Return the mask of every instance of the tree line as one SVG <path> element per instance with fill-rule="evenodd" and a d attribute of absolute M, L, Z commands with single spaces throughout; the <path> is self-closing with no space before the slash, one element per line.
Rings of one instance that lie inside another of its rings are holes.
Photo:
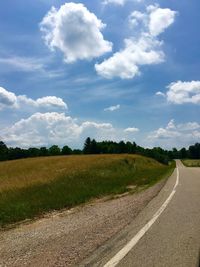
<path fill-rule="evenodd" d="M 31 147 L 27 149 L 23 149 L 18 147 L 12 148 L 14 147 L 10 147 L 8 148 L 4 142 L 0 141 L 0 161 L 9 160 L 19 159 L 23 158 L 36 157 L 50 156 L 65 155 L 78 154 L 82 154 L 82 150 L 75 149 L 73 150 L 68 146 L 67 145 L 62 148 L 56 145 L 54 145 L 48 148 L 47 147 L 43 147 L 39 148 Z"/>
<path fill-rule="evenodd" d="M 138 145 L 134 142 L 129 142 L 119 141 L 121 142 L 108 141 L 96 142 L 94 138 L 92 140 L 88 137 L 85 142 L 84 144 L 83 153 L 86 154 L 117 154 L 119 153 L 138 154 L 156 159 L 158 161 L 167 165 L 169 161 L 173 159 L 182 159 L 186 158 L 193 159 L 200 159 L 200 143 L 196 143 L 195 145 L 191 145 L 188 149 L 184 148 L 182 148 L 179 150 L 175 148 L 171 150 L 167 150 L 163 149 L 160 147 L 155 147 L 151 149 L 149 148 L 144 148 Z"/>
<path fill-rule="evenodd" d="M 160 147 L 148 148 L 144 148 L 138 145 L 134 142 L 126 142 L 122 141 L 118 142 L 110 141 L 106 141 L 98 142 L 94 139 L 88 137 L 85 141 L 84 146 L 82 150 L 76 149 L 72 149 L 67 145 L 61 148 L 56 145 L 54 145 L 48 148 L 44 147 L 39 148 L 31 147 L 27 149 L 23 149 L 18 147 L 8 147 L 4 142 L 0 141 L 0 161 L 19 159 L 24 158 L 46 156 L 68 155 L 87 154 L 119 154 L 123 153 L 134 154 L 138 154 L 149 157 L 153 158 L 162 163 L 167 164 L 169 160 L 178 158 L 180 159 L 187 158 L 196 159 L 200 159 L 200 143 L 196 143 L 195 145 L 191 145 L 188 149 L 184 148 L 179 149 L 178 151 L 175 147 L 171 150 L 165 150 Z"/>

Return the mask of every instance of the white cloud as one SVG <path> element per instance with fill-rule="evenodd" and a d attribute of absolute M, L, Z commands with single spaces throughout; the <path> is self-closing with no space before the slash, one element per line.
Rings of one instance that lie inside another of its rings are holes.
<path fill-rule="evenodd" d="M 18 96 L 13 93 L 8 91 L 5 89 L 1 87 L 0 88 L 0 111 L 1 109 L 10 108 L 19 108 L 24 109 L 29 107 L 42 108 L 58 108 L 67 109 L 67 105 L 61 98 L 54 96 L 48 96 L 36 99 L 36 100 L 31 99 L 33 98 L 29 98 L 25 95 L 18 95 Z"/>
<path fill-rule="evenodd" d="M 78 120 L 66 115 L 63 113 L 51 112 L 46 113 L 36 113 L 26 119 L 22 119 L 10 127 L 6 128 L 1 131 L 1 139 L 9 145 L 14 146 L 26 147 L 35 146 L 48 146 L 53 144 L 57 144 L 61 146 L 65 144 L 69 145 L 73 147 L 81 147 L 85 139 L 89 136 L 99 141 L 104 140 L 113 140 L 118 141 L 124 139 L 128 139 L 132 140 L 133 131 L 124 133 L 123 129 L 114 128 L 112 124 L 108 123 L 99 123 L 91 121 L 78 122 Z"/>
<path fill-rule="evenodd" d="M 141 23 L 146 23 L 146 21 L 148 18 L 147 14 L 143 13 L 139 11 L 134 11 L 130 14 L 129 19 L 129 24 L 131 28 L 138 26 Z"/>
<path fill-rule="evenodd" d="M 165 97 L 166 95 L 162 92 L 158 91 L 157 93 L 156 91 L 156 96 L 160 96 Z"/>
<path fill-rule="evenodd" d="M 200 130 L 200 124 L 196 122 L 187 122 L 189 123 L 179 124 L 177 127 L 177 128 L 183 130 L 181 131 L 196 130 Z"/>
<path fill-rule="evenodd" d="M 200 104 L 200 81 L 194 81 L 186 82 L 179 81 L 172 83 L 167 86 L 168 92 L 167 90 L 166 96 L 168 101 L 174 104 L 182 104 L 187 103 Z"/>
<path fill-rule="evenodd" d="M 92 13 L 82 4 L 70 3 L 66 3 L 58 9 L 52 7 L 40 24 L 40 29 L 44 34 L 44 38 L 45 42 L 50 49 L 53 50 L 56 48 L 63 52 L 65 62 L 70 63 L 80 59 L 91 59 L 103 55 L 104 53 L 112 51 L 112 43 L 105 40 L 101 32 L 106 26 L 105 24 Z"/>
<path fill-rule="evenodd" d="M 152 138 L 157 139 L 171 139 L 176 137 L 180 138 L 180 136 L 181 136 L 179 132 L 170 130 L 165 128 L 160 128 L 153 133 L 155 134 L 151 136 Z"/>
<path fill-rule="evenodd" d="M 54 112 L 52 113 L 36 113 L 26 119 L 22 119 L 16 123 L 12 126 L 3 130 L 1 134 L 1 138 L 6 142 L 11 145 L 17 145 L 21 147 L 38 146 L 46 145 L 56 143 L 60 143 L 59 139 L 63 141 L 68 139 L 70 141 L 78 137 L 81 130 L 74 120 L 69 117 L 66 117 L 64 113 L 59 114 L 59 113 Z"/>
<path fill-rule="evenodd" d="M 41 108 L 62 108 L 67 109 L 67 105 L 61 98 L 54 96 L 48 96 L 36 99 L 37 100 L 30 99 L 32 98 L 27 98 L 27 96 L 26 95 L 22 95 L 17 97 L 18 106 L 23 106 L 21 105 L 26 104 L 30 106 Z"/>
<path fill-rule="evenodd" d="M 126 1 L 127 0 L 106 0 L 102 3 L 107 4 L 111 4 L 124 5 Z"/>
<path fill-rule="evenodd" d="M 99 64 L 95 64 L 95 68 L 98 74 L 106 78 L 120 77 L 122 79 L 129 79 L 134 77 L 140 74 L 139 66 L 146 65 L 156 64 L 160 63 L 164 61 L 164 53 L 160 49 L 161 44 L 158 40 L 154 40 L 151 36 L 147 34 L 143 34 L 139 40 L 129 39 L 125 39 L 125 48 L 122 50 L 114 54 L 113 56 Z"/>
<path fill-rule="evenodd" d="M 151 143 L 153 147 L 154 146 L 160 146 L 168 148 L 177 147 L 189 146 L 190 145 L 200 141 L 200 124 L 196 122 L 188 122 L 180 124 L 175 124 L 174 120 L 171 120 L 167 125 L 166 127 L 162 127 L 154 131 L 148 135 L 148 143 Z"/>
<path fill-rule="evenodd" d="M 104 111 L 112 111 L 110 112 L 115 111 L 119 109 L 120 109 L 120 105 L 118 103 L 117 105 L 108 107 L 109 108 L 105 108 Z"/>
<path fill-rule="evenodd" d="M 160 7 L 153 5 L 155 6 L 149 6 L 148 9 L 149 13 L 150 11 L 149 31 L 152 36 L 157 36 L 163 32 L 164 32 L 166 28 L 167 28 L 172 24 L 174 23 L 177 12 L 174 11 L 168 8 L 158 8 Z"/>
<path fill-rule="evenodd" d="M 137 11 L 132 12 L 129 18 L 129 24 L 133 27 L 140 26 L 139 32 L 135 31 L 135 34 L 136 35 L 124 40 L 125 47 L 118 52 L 114 53 L 111 57 L 105 60 L 101 63 L 95 64 L 95 68 L 98 74 L 106 78 L 120 77 L 122 79 L 130 79 L 140 74 L 140 67 L 144 65 L 149 65 L 156 64 L 160 63 L 164 61 L 165 57 L 164 53 L 161 48 L 163 42 L 158 40 L 157 36 L 161 33 L 173 23 L 175 19 L 176 12 L 172 10 L 168 9 L 163 9 L 156 5 L 152 6 L 148 6 L 145 13 Z"/>
<path fill-rule="evenodd" d="M 14 107 L 16 105 L 17 99 L 16 95 L 13 93 L 8 91 L 1 87 L 0 88 L 0 110 L 6 107 Z"/>
<path fill-rule="evenodd" d="M 124 129 L 124 132 L 127 133 L 135 133 L 139 131 L 139 129 L 134 127 L 131 127 Z"/>
<path fill-rule="evenodd" d="M 175 122 L 173 118 L 172 121 L 171 119 L 167 125 L 166 130 L 169 130 L 176 129 Z"/>
<path fill-rule="evenodd" d="M 145 14 L 139 11 L 134 11 L 130 14 L 129 19 L 129 23 L 131 27 L 134 27 L 139 25 L 142 27 L 142 31 L 148 32 L 150 35 L 155 37 L 159 35 L 165 31 L 168 27 L 174 23 L 177 12 L 172 10 L 168 8 L 160 8 L 159 5 L 149 5 L 151 6 L 147 6 Z"/>
<path fill-rule="evenodd" d="M 123 6 L 128 0 L 105 0 L 103 2 L 103 4 L 107 5 L 108 4 L 114 4 Z M 137 2 L 141 2 L 144 0 L 133 0 L 131 1 Z M 130 1 L 132 0 L 129 0 Z"/>

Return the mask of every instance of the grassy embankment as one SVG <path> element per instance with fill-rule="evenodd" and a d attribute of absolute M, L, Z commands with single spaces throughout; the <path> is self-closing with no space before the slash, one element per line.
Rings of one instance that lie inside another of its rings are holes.
<path fill-rule="evenodd" d="M 72 207 L 98 197 L 123 193 L 130 190 L 130 185 L 135 185 L 137 189 L 147 187 L 152 185 L 161 179 L 170 175 L 176 165 L 165 166 L 152 159 L 134 155 L 89 155 L 87 156 L 67 156 L 57 157 L 35 158 L 3 162 L 0 162 L 0 226 L 4 226 L 8 224 L 35 217 L 49 211 Z"/>
<path fill-rule="evenodd" d="M 182 163 L 187 167 L 200 167 L 200 159 L 195 160 L 193 159 L 186 159 L 182 160 Z"/>

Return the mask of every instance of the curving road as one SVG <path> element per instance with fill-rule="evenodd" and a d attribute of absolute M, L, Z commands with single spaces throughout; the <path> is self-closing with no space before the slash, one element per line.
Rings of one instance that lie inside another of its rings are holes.
<path fill-rule="evenodd" d="M 96 252 L 83 262 L 80 266 L 130 267 L 199 267 L 200 235 L 200 168 L 188 168 L 183 165 L 181 161 L 177 160 L 177 168 L 161 191 L 147 206 L 130 225 L 111 240 L 98 249 Z"/>

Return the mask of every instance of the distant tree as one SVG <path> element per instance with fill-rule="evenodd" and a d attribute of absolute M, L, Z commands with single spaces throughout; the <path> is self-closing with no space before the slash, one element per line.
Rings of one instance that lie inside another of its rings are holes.
<path fill-rule="evenodd" d="M 126 142 L 126 152 L 131 154 L 132 152 L 133 154 L 133 146 L 131 142 Z"/>
<path fill-rule="evenodd" d="M 10 147 L 12 148 L 9 148 L 8 157 L 9 160 L 13 160 L 16 159 L 15 152 L 14 148 Z"/>
<path fill-rule="evenodd" d="M 190 158 L 195 159 L 200 159 L 200 143 L 196 143 L 196 144 L 189 147 L 189 154 Z"/>
<path fill-rule="evenodd" d="M 173 151 L 169 150 L 171 151 L 167 151 L 167 156 L 168 154 L 169 159 L 173 160 L 174 158 Z"/>
<path fill-rule="evenodd" d="M 91 140 L 89 136 L 85 141 L 83 151 L 84 154 L 90 154 L 91 152 Z"/>
<path fill-rule="evenodd" d="M 82 150 L 78 149 L 74 149 L 72 152 L 72 154 L 77 155 L 81 155 L 82 154 Z"/>
<path fill-rule="evenodd" d="M 0 142 L 0 161 L 5 160 L 9 159 L 8 158 L 8 149 L 5 143 L 1 141 Z"/>
<path fill-rule="evenodd" d="M 49 155 L 53 156 L 58 155 L 60 155 L 61 152 L 59 147 L 56 145 L 54 145 L 50 147 L 49 150 Z"/>
<path fill-rule="evenodd" d="M 47 148 L 45 147 L 41 147 L 40 150 L 40 156 L 48 156 L 49 152 Z"/>
<path fill-rule="evenodd" d="M 180 158 L 183 159 L 188 157 L 188 153 L 186 149 L 187 148 L 182 148 L 179 152 Z"/>
<path fill-rule="evenodd" d="M 98 154 L 99 152 L 98 146 L 96 141 L 94 138 L 91 142 L 90 147 L 90 154 Z"/>
<path fill-rule="evenodd" d="M 178 150 L 175 148 L 172 149 L 173 157 L 174 159 L 178 159 L 180 155 L 179 154 Z"/>
<path fill-rule="evenodd" d="M 28 149 L 29 158 L 30 157 L 36 157 L 40 156 L 40 149 L 38 148 L 32 147 Z"/>
<path fill-rule="evenodd" d="M 19 148 L 20 147 L 15 147 L 17 148 L 9 148 L 9 159 L 19 159 L 29 157 L 29 154 L 27 150 Z"/>
<path fill-rule="evenodd" d="M 125 145 L 124 141 L 120 141 L 118 147 L 118 153 L 126 153 L 127 152 L 126 149 L 126 143 Z"/>
<path fill-rule="evenodd" d="M 72 154 L 72 149 L 66 145 L 62 148 L 61 154 L 62 152 L 62 155 L 68 155 Z"/>
<path fill-rule="evenodd" d="M 106 153 L 111 154 L 118 153 L 118 145 L 116 143 L 112 142 L 107 142 L 105 149 L 106 147 L 105 151 L 106 149 Z"/>
<path fill-rule="evenodd" d="M 132 144 L 133 153 L 136 153 L 137 149 L 137 145 L 134 141 Z"/>

